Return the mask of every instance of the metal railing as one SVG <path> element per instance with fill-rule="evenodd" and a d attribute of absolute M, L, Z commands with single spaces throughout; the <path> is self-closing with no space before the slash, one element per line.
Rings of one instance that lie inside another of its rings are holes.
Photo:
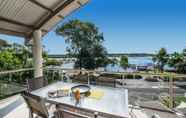
<path fill-rule="evenodd" d="M 170 88 L 173 89 L 174 87 L 168 87 L 171 85 L 175 86 L 170 82 L 166 89 L 167 90 L 163 89 L 166 87 L 162 84 L 158 89 L 152 88 L 128 88 L 130 85 L 127 85 L 128 80 L 126 80 L 127 74 L 132 75 L 138 75 L 142 74 L 137 72 L 133 73 L 121 72 L 108 72 L 102 71 L 86 70 L 72 69 L 68 69 L 56 67 L 45 67 L 44 69 L 43 67 L 44 79 L 46 79 L 47 80 L 49 84 L 58 81 L 73 82 L 77 82 L 87 84 L 93 84 L 105 86 L 119 87 L 124 87 L 130 90 L 129 95 L 131 98 L 131 102 L 134 98 L 134 101 L 138 100 L 150 100 L 159 99 L 158 94 L 159 94 L 166 92 L 167 95 L 171 94 L 170 93 Z M 0 72 L 0 85 L 1 83 L 0 90 L 0 96 L 4 95 L 8 89 L 9 93 L 14 94 L 14 92 L 10 92 L 18 89 L 22 89 L 23 88 L 27 89 L 27 80 L 29 79 L 33 79 L 34 77 L 34 69 L 32 68 L 26 68 L 28 69 L 23 69 L 15 70 Z M 105 75 L 112 74 L 117 75 L 117 77 L 109 79 L 109 77 L 102 77 L 99 75 Z M 164 76 L 168 74 L 166 74 L 161 74 L 161 76 Z M 77 74 L 82 73 L 83 76 Z M 147 73 L 146 75 L 152 75 Z M 141 98 L 138 96 L 142 96 Z M 116 80 L 119 79 L 120 81 Z M 15 88 L 15 89 L 12 88 L 16 87 Z M 136 86 L 139 87 L 141 86 Z"/>

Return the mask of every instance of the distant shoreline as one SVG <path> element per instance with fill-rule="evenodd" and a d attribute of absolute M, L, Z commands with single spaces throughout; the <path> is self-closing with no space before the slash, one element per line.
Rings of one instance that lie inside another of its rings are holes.
<path fill-rule="evenodd" d="M 148 53 L 109 53 L 111 54 L 107 54 L 107 56 L 112 57 L 128 56 L 129 57 L 150 57 L 154 56 L 154 54 Z M 49 54 L 48 57 L 51 58 L 64 58 L 68 56 L 65 54 Z"/>

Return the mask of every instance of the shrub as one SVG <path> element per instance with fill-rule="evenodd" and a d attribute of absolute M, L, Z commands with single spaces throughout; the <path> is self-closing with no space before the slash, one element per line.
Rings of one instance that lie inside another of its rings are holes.
<path fill-rule="evenodd" d="M 154 82 L 158 82 L 158 79 L 150 76 L 149 76 L 145 78 L 145 81 Z"/>
<path fill-rule="evenodd" d="M 61 61 L 53 60 L 47 60 L 45 63 L 46 66 L 58 66 L 62 64 L 62 62 Z"/>
<path fill-rule="evenodd" d="M 128 74 L 124 76 L 126 77 L 124 78 L 129 79 L 134 79 L 134 76 L 132 74 Z"/>
<path fill-rule="evenodd" d="M 135 75 L 135 79 L 141 79 L 144 78 L 140 75 Z"/>
<path fill-rule="evenodd" d="M 122 77 L 122 75 L 120 74 L 103 74 L 100 76 L 105 77 L 117 79 L 121 79 Z"/>

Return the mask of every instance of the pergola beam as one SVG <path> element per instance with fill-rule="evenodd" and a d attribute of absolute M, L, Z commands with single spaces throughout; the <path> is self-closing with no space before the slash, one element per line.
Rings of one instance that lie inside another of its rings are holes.
<path fill-rule="evenodd" d="M 58 17 L 60 17 L 62 19 L 66 18 L 65 17 L 59 14 Z"/>
<path fill-rule="evenodd" d="M 24 32 L 14 31 L 8 29 L 4 29 L 0 28 L 0 33 L 5 34 L 13 35 L 22 37 L 26 37 L 26 34 Z"/>
<path fill-rule="evenodd" d="M 35 0 L 29 0 L 29 1 L 38 6 L 48 11 L 53 12 L 53 10 L 49 8 Z"/>
<path fill-rule="evenodd" d="M 81 6 L 83 6 L 83 4 L 79 1 L 76 2 Z"/>
<path fill-rule="evenodd" d="M 78 0 L 51 0 L 47 5 L 47 2 L 45 6 L 44 1 L 40 2 L 39 0 L 28 0 L 23 3 L 23 2 L 18 0 L 16 3 L 15 7 L 10 7 L 4 8 L 6 7 L 1 6 L 0 19 L 0 24 L 1 22 L 0 29 L 0 33 L 5 34 L 19 36 L 24 37 L 28 39 L 32 38 L 33 35 L 35 30 L 41 30 L 42 32 L 42 36 L 43 36 L 61 20 L 62 20 L 68 15 L 72 12 L 88 2 L 90 0 L 85 0 L 82 2 Z M 12 0 L 6 0 L 3 5 L 8 6 L 12 4 Z M 29 14 L 33 11 L 36 12 L 38 11 L 39 9 L 39 12 L 33 17 Z M 54 6 L 52 6 L 54 4 L 58 4 Z M 65 15 L 61 15 L 63 14 L 63 11 Z M 28 5 L 33 4 L 30 6 Z M 31 10 L 33 10 L 32 11 L 28 11 Z M 17 15 L 17 17 L 14 16 Z"/>
<path fill-rule="evenodd" d="M 34 26 L 26 24 L 16 21 L 5 18 L 0 16 L 0 21 L 2 21 L 12 24 L 26 27 L 30 29 L 34 29 Z"/>
<path fill-rule="evenodd" d="M 36 26 L 36 29 L 39 29 L 45 24 L 53 17 L 55 16 L 62 10 L 70 4 L 76 0 L 67 0 L 66 2 L 61 5 L 54 11 L 52 12 L 54 13 L 52 13 L 47 17 L 39 24 Z"/>

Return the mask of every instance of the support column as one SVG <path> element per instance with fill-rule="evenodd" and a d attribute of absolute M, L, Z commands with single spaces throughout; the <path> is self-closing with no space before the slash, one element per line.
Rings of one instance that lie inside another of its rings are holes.
<path fill-rule="evenodd" d="M 36 30 L 35 32 L 34 30 L 33 37 L 33 52 L 34 66 L 34 77 L 36 78 L 43 77 L 43 66 L 42 62 L 43 64 L 42 53 L 42 45 L 41 41 L 42 37 L 42 33 L 41 30 Z"/>

